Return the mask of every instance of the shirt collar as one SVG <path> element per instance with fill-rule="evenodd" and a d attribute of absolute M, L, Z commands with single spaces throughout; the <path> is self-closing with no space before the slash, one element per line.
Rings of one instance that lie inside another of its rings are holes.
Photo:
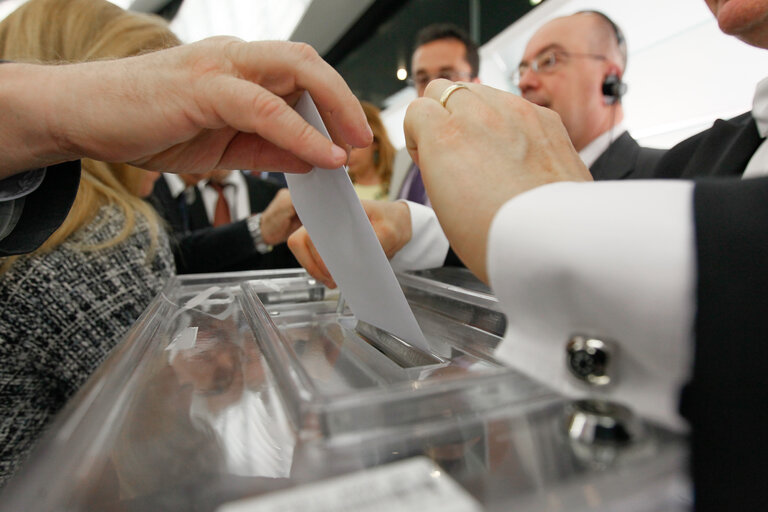
<path fill-rule="evenodd" d="M 223 186 L 232 186 L 236 190 L 238 190 L 245 185 L 245 179 L 242 174 L 238 171 L 233 171 L 221 182 Z M 205 188 L 211 180 L 206 179 L 201 181 L 198 185 L 201 190 Z"/>
<path fill-rule="evenodd" d="M 765 78 L 757 84 L 753 104 L 752 114 L 755 119 L 760 136 L 765 138 L 768 133 L 768 78 Z"/>
<path fill-rule="evenodd" d="M 172 198 L 178 198 L 182 192 L 186 189 L 186 185 L 182 179 L 178 175 L 170 173 L 165 173 L 162 175 L 165 180 L 171 194 Z"/>
<path fill-rule="evenodd" d="M 599 157 L 607 150 L 611 143 L 621 136 L 627 129 L 622 121 L 600 135 L 578 153 L 584 163 L 588 168 L 592 166 Z"/>

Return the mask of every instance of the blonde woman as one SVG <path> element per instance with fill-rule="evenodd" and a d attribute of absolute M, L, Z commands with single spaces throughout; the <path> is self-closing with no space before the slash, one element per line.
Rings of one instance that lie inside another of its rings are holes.
<path fill-rule="evenodd" d="M 76 199 L 66 219 L 42 247 L 31 254 L 0 259 L 0 457 L 0 485 L 7 480 L 32 447 L 49 420 L 79 388 L 121 338 L 174 271 L 167 238 L 153 209 L 140 198 L 150 193 L 156 174 L 127 166 L 84 159 Z M 129 13 L 104 0 L 30 0 L 0 23 L 0 59 L 21 62 L 63 63 L 130 56 L 180 44 L 161 18 Z"/>
<path fill-rule="evenodd" d="M 354 148 L 350 151 L 348 171 L 360 199 L 386 199 L 392 174 L 392 165 L 395 153 L 394 148 L 390 141 L 380 116 L 380 110 L 370 102 L 360 101 L 374 136 L 373 143 L 366 148 Z"/>

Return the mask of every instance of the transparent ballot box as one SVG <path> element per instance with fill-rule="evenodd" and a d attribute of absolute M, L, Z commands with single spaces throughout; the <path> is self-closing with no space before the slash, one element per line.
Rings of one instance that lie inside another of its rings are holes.
<path fill-rule="evenodd" d="M 112 510 L 118 511 L 395 510 L 646 511 L 689 510 L 690 493 L 685 474 L 685 440 L 639 418 L 617 403 L 568 400 L 494 360 L 494 349 L 503 337 L 506 321 L 490 291 L 463 270 L 446 269 L 397 275 L 399 281 L 432 350 L 425 351 L 356 319 L 335 293 L 298 270 L 180 276 L 168 284 L 92 378 L 59 415 L 24 466 L 1 492 L 0 510 L 69 511 Z"/>

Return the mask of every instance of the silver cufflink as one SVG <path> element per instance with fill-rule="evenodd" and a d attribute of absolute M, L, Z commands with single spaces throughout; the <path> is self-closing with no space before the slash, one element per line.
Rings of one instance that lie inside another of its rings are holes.
<path fill-rule="evenodd" d="M 615 380 L 616 362 L 618 348 L 616 344 L 612 342 L 575 334 L 568 342 L 566 346 L 566 364 L 571 374 L 581 381 L 591 386 L 600 387 L 606 386 Z"/>

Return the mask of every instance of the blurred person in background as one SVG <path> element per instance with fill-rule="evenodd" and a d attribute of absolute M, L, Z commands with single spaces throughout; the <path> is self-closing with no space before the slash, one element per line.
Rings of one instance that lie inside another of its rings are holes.
<path fill-rule="evenodd" d="M 165 174 L 155 185 L 151 199 L 160 214 L 169 224 L 175 261 L 179 274 L 254 270 L 297 267 L 297 263 L 285 244 L 285 240 L 301 224 L 293 207 L 288 189 L 275 182 L 242 172 L 218 169 L 202 175 L 187 175 Z"/>
<path fill-rule="evenodd" d="M 365 101 L 361 101 L 362 107 L 374 135 L 373 143 L 365 148 L 353 148 L 350 152 L 348 170 L 359 199 L 378 200 L 385 199 L 388 193 L 392 172 L 392 166 L 395 150 L 389 139 L 388 135 L 380 116 L 380 110 L 374 105 Z"/>
<path fill-rule="evenodd" d="M 422 97 L 429 82 L 437 77 L 455 81 L 479 82 L 479 61 L 478 46 L 461 27 L 447 23 L 436 23 L 423 28 L 417 34 L 411 59 L 411 79 L 418 96 Z M 424 205 L 429 205 L 429 200 L 424 189 L 423 182 L 418 166 L 412 160 L 405 147 L 395 155 L 388 199 L 404 199 Z"/>
<path fill-rule="evenodd" d="M 153 208 L 140 198 L 148 196 L 159 173 L 141 170 L 125 164 L 114 164 L 82 159 L 82 174 L 74 204 L 63 223 L 39 249 L 27 255 L 0 258 L 0 374 L 0 484 L 5 482 L 28 453 L 49 421 L 94 371 L 175 271 L 166 235 Z M 181 44 L 160 17 L 128 13 L 104 0 L 30 0 L 0 23 L 0 58 L 16 61 L 64 63 L 129 56 Z"/>

